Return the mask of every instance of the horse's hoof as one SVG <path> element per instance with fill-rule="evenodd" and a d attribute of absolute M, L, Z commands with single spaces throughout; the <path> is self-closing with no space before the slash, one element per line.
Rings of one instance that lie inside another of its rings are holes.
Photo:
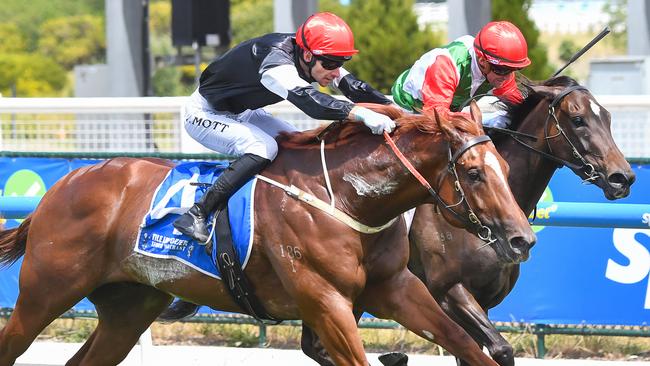
<path fill-rule="evenodd" d="M 408 362 L 408 358 L 407 354 L 396 352 L 384 354 L 379 356 L 379 360 L 383 365 L 388 366 L 407 366 Z"/>

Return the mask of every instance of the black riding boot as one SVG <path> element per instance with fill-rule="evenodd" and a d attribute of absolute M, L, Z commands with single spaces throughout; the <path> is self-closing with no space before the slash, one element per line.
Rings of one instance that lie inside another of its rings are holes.
<path fill-rule="evenodd" d="M 174 221 L 173 226 L 182 233 L 187 235 L 202 243 L 206 243 L 209 239 L 209 233 L 206 222 L 207 217 L 213 210 L 226 204 L 229 197 L 255 175 L 269 164 L 270 160 L 261 157 L 253 154 L 244 154 L 228 166 L 198 202 L 193 205 L 187 212 Z"/>

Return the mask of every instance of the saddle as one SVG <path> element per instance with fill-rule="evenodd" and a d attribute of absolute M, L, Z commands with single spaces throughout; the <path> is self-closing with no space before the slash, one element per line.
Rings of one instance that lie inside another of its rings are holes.
<path fill-rule="evenodd" d="M 215 232 L 208 244 L 204 247 L 189 236 L 176 232 L 172 224 L 176 218 L 187 210 L 186 203 L 191 201 L 183 198 L 193 196 L 191 202 L 195 202 L 199 193 L 198 187 L 210 186 L 225 166 L 211 162 L 186 162 L 175 166 L 156 189 L 150 204 L 151 210 L 143 217 L 134 251 L 144 255 L 159 258 L 174 259 L 208 276 L 223 280 L 233 298 L 243 311 L 261 322 L 271 321 L 275 324 L 280 323 L 268 314 L 255 295 L 252 287 L 244 275 L 243 266 L 247 261 L 250 254 L 250 238 L 253 234 L 252 217 L 252 203 L 254 180 L 250 181 L 231 195 L 230 199 L 212 215 L 208 215 L 210 220 L 215 222 Z M 230 214 L 235 225 L 233 228 L 230 224 Z"/>

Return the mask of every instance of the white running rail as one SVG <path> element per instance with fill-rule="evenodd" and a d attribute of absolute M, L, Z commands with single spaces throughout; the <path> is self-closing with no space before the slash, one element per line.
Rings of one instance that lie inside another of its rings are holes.
<path fill-rule="evenodd" d="M 188 97 L 144 97 L 140 98 L 0 98 L 0 150 L 13 151 L 88 152 L 177 152 L 194 153 L 207 151 L 186 135 L 181 122 L 181 110 Z M 601 95 L 596 100 L 612 113 L 612 129 L 615 139 L 627 157 L 639 157 L 650 158 L 650 106 L 650 95 Z M 292 123 L 301 130 L 313 128 L 324 122 L 312 119 L 286 101 L 265 108 L 271 113 Z M 493 109 L 485 97 L 480 104 L 486 113 Z"/>

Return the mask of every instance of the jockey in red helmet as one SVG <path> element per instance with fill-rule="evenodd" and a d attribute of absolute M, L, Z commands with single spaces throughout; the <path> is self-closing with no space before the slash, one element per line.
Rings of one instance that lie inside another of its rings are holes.
<path fill-rule="evenodd" d="M 223 206 L 234 192 L 270 163 L 277 155 L 278 147 L 274 138 L 282 131 L 295 131 L 294 126 L 264 111 L 263 107 L 286 99 L 312 118 L 326 120 L 338 120 L 349 119 L 364 122 L 375 135 L 390 132 L 396 126 L 390 118 L 344 100 L 337 99 L 314 88 L 311 83 L 316 82 L 322 86 L 332 84 L 353 102 L 391 103 L 386 97 L 341 67 L 356 53 L 352 31 L 342 19 L 332 13 L 318 13 L 308 18 L 295 34 L 272 33 L 246 41 L 236 46 L 212 62 L 201 75 L 200 84 L 185 107 L 184 126 L 188 134 L 210 150 L 237 157 L 200 199 L 184 214 L 173 223 L 178 231 L 204 243 L 210 239 L 206 219 L 210 212 Z"/>
<path fill-rule="evenodd" d="M 310 74 L 317 60 L 325 61 L 324 68 L 328 70 L 333 70 L 342 66 L 344 62 L 348 61 L 359 51 L 354 48 L 354 37 L 352 32 L 348 25 L 339 17 L 331 13 L 318 13 L 307 19 L 298 29 L 296 33 L 296 43 L 302 49 L 301 58 L 308 66 Z"/>
<path fill-rule="evenodd" d="M 432 50 L 424 54 L 414 65 L 399 76 L 392 88 L 393 100 L 402 107 L 410 110 L 440 108 L 457 112 L 465 101 L 472 97 L 483 95 L 489 92 L 501 99 L 513 103 L 521 103 L 522 96 L 516 85 L 514 72 L 531 64 L 527 54 L 527 43 L 519 29 L 511 23 L 506 21 L 489 22 L 475 36 L 463 36 L 444 46 Z M 502 115 L 498 115 L 493 121 L 485 117 L 483 123 L 488 126 L 504 127 L 509 122 L 504 120 Z"/>
<path fill-rule="evenodd" d="M 507 67 L 514 69 L 521 69 L 531 64 L 527 54 L 528 49 L 526 41 L 520 30 L 512 23 L 505 21 L 499 21 L 489 23 L 480 30 L 474 40 L 474 48 L 478 56 L 484 59 L 492 65 Z"/>

